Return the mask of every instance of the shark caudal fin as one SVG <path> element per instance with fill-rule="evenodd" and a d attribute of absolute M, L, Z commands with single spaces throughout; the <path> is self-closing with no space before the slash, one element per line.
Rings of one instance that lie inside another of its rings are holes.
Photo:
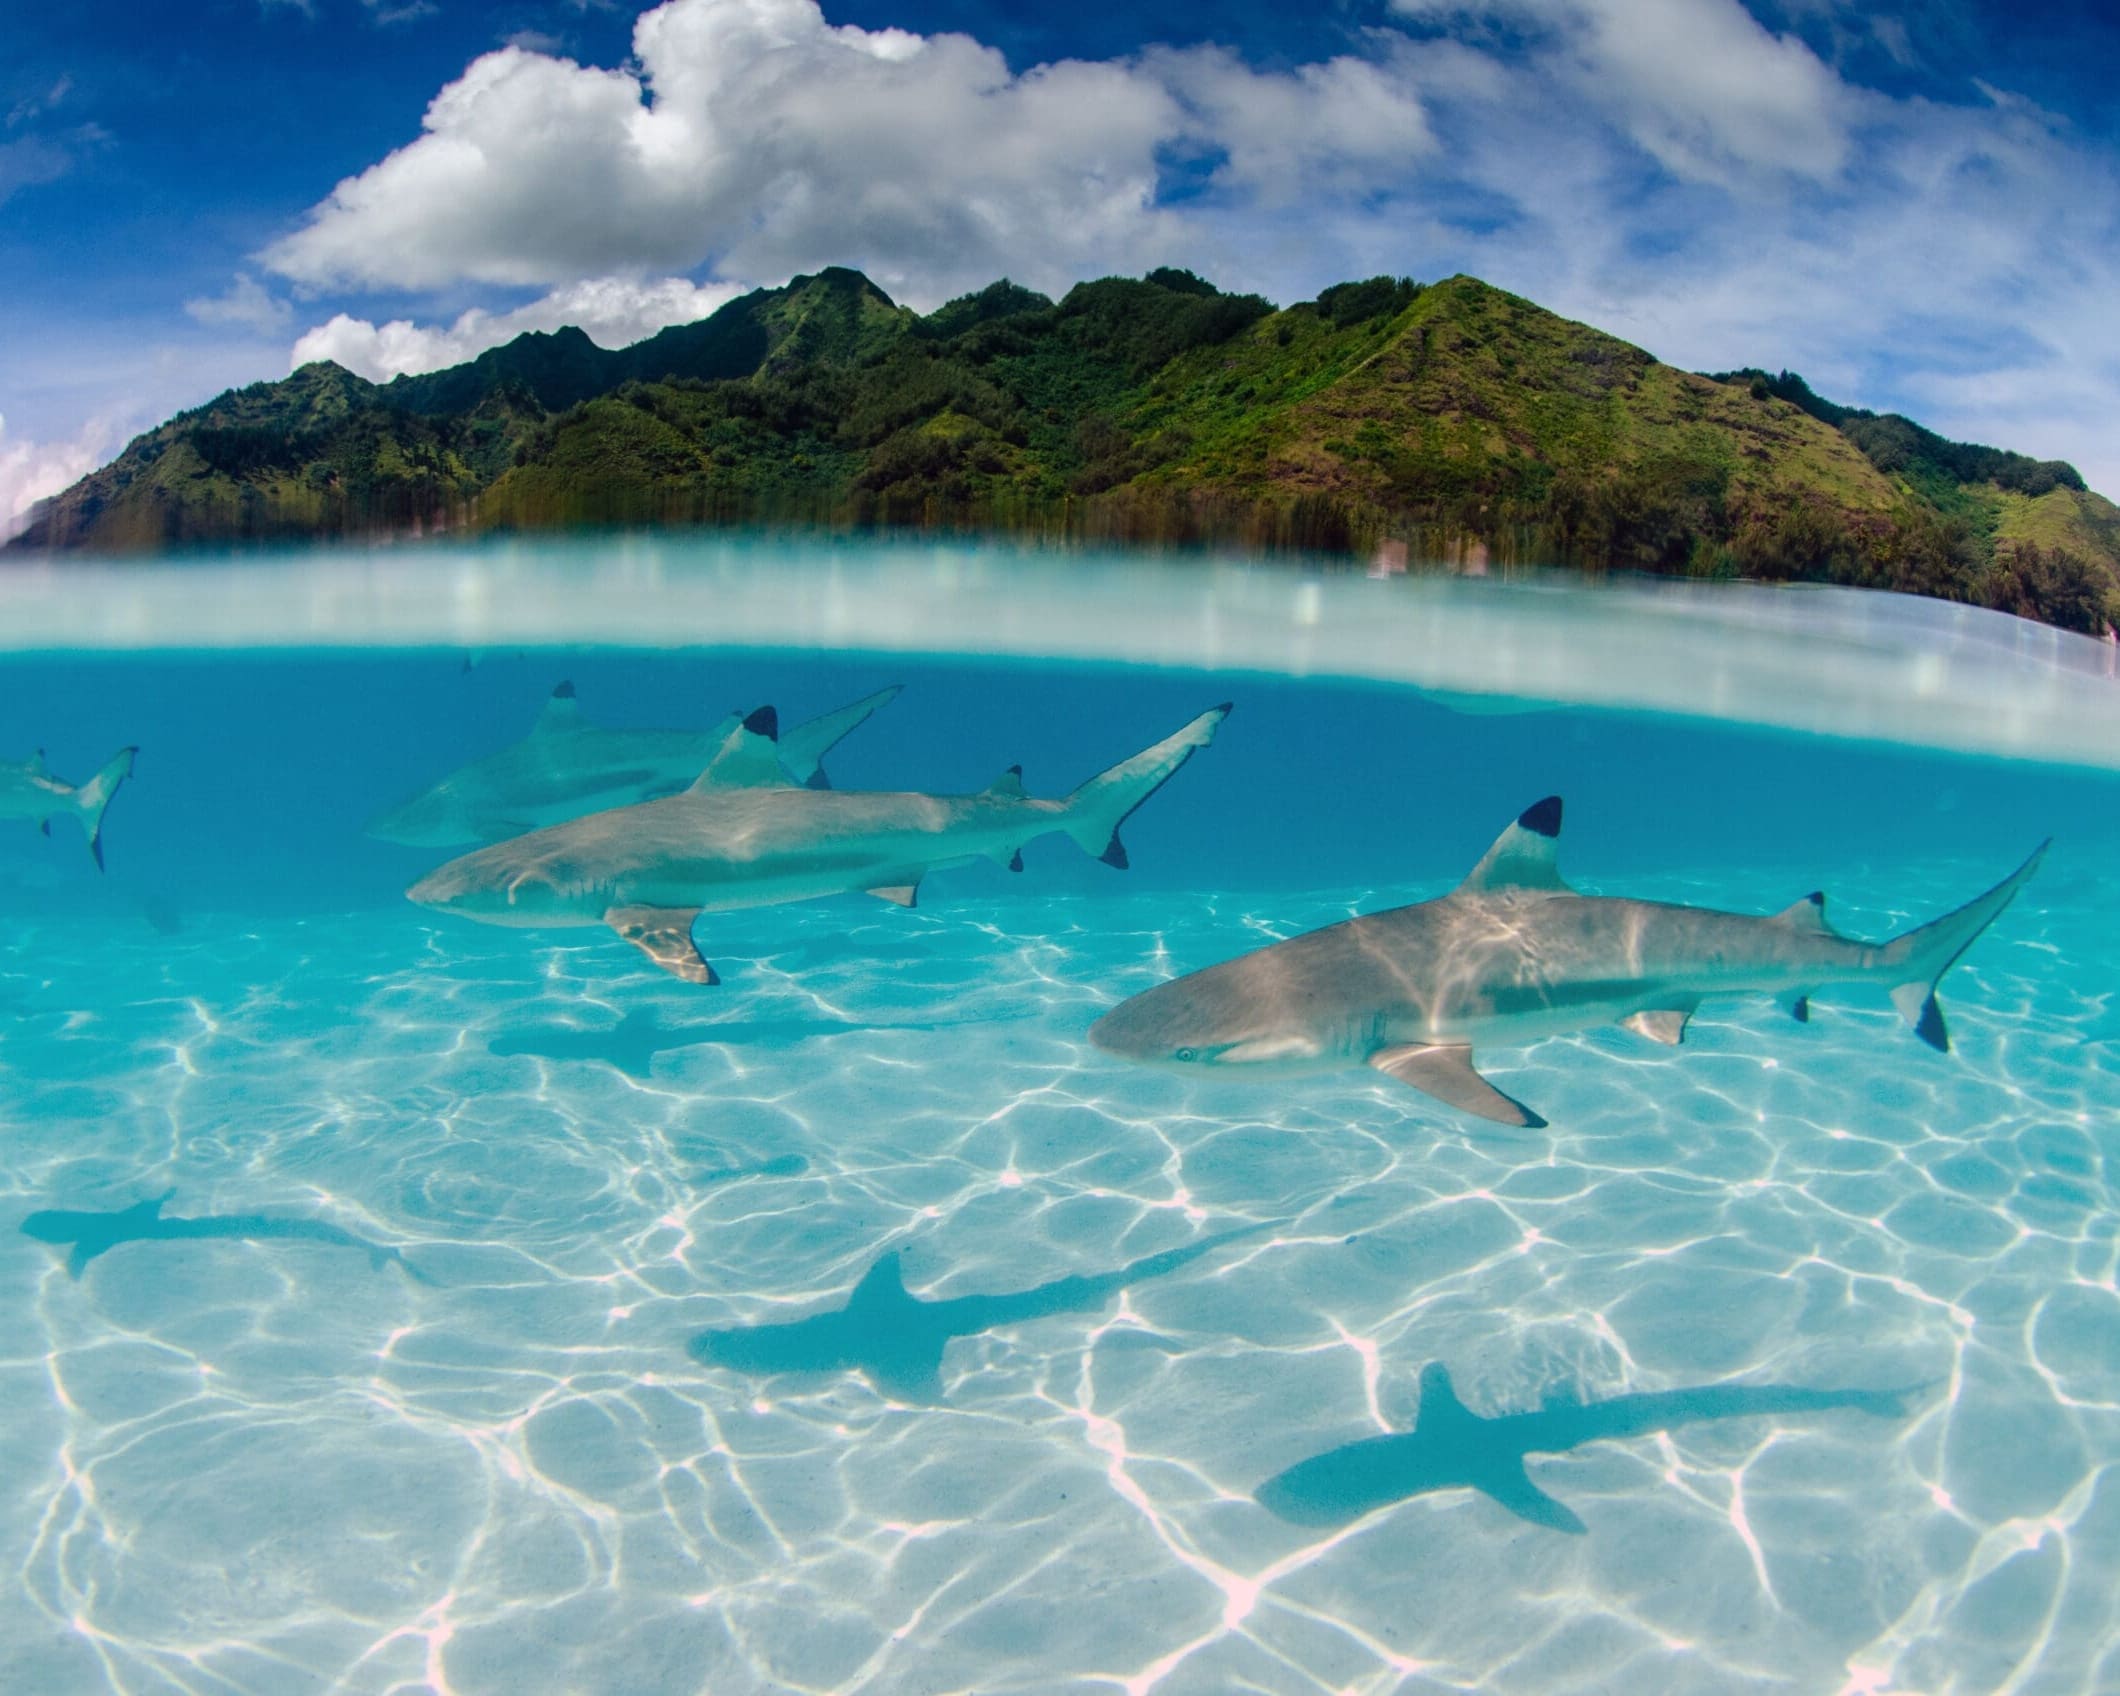
<path fill-rule="evenodd" d="M 2037 869 L 2049 845 L 2043 842 L 2013 874 L 1991 889 L 1955 911 L 1893 939 L 1881 949 L 1885 967 L 1892 975 L 1891 999 L 1907 1023 L 1926 1044 L 1940 1051 L 1949 1051 L 1948 1031 L 1934 994 L 1937 982 L 2013 899 Z"/>
<path fill-rule="evenodd" d="M 893 685 L 851 704 L 783 731 L 779 739 L 779 759 L 797 783 L 813 789 L 829 789 L 832 785 L 821 764 L 823 756 L 875 712 L 896 698 L 903 686 Z"/>
<path fill-rule="evenodd" d="M 1117 869 L 1125 869 L 1130 862 L 1119 834 L 1120 825 L 1200 748 L 1207 745 L 1232 707 L 1225 703 L 1197 717 L 1173 735 L 1083 783 L 1065 799 L 1066 812 L 1060 827 L 1086 852 Z"/>
<path fill-rule="evenodd" d="M 137 748 L 129 746 L 119 751 L 92 777 L 73 791 L 72 802 L 87 838 L 91 853 L 99 870 L 105 866 L 100 840 L 104 814 L 116 790 L 133 772 Z"/>

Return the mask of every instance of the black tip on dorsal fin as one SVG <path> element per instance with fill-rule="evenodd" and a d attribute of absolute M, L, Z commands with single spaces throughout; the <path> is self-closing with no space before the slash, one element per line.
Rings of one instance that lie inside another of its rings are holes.
<path fill-rule="evenodd" d="M 1233 710 L 1233 702 L 1223 702 L 1211 710 L 1225 717 Z"/>
<path fill-rule="evenodd" d="M 751 712 L 743 721 L 742 727 L 747 733 L 778 741 L 778 718 L 776 709 L 770 705 L 764 705 Z"/>
<path fill-rule="evenodd" d="M 1015 764 L 1008 768 L 1005 775 L 1013 777 L 1020 781 L 1023 775 L 1023 768 L 1021 764 Z"/>
<path fill-rule="evenodd" d="M 1532 805 L 1519 815 L 1517 822 L 1519 827 L 1549 839 L 1557 838 L 1560 832 L 1563 812 L 1563 802 L 1559 796 L 1548 796 Z"/>
<path fill-rule="evenodd" d="M 1808 903 L 1822 912 L 1825 905 L 1825 896 L 1822 890 L 1815 890 L 1808 893 L 1804 898 Z"/>
<path fill-rule="evenodd" d="M 556 685 L 552 691 L 551 698 L 555 700 L 572 700 L 576 698 L 576 692 L 575 685 L 569 680 L 563 680 Z"/>

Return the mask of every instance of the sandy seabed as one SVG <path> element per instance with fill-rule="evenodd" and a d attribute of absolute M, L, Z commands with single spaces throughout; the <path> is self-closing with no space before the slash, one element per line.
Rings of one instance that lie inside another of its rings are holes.
<path fill-rule="evenodd" d="M 1265 1083 L 1134 1070 L 1086 1046 L 1097 1011 L 1164 976 L 1416 891 L 953 901 L 941 879 L 917 913 L 848 900 L 706 921 L 720 990 L 675 985 L 601 932 L 508 933 L 407 912 L 298 919 L 186 914 L 180 930 L 31 913 L 0 943 L 0 1470 L 0 1688 L 12 1692 L 372 1693 L 1157 1692 L 2108 1692 L 2120 1687 L 2120 1084 L 2111 978 L 2120 928 L 2086 872 L 2045 875 L 1944 982 L 1955 1053 L 1921 1048 L 1878 995 L 1825 994 L 1804 1026 L 1762 1001 L 1710 1002 L 1675 1052 L 1617 1030 L 1482 1056 L 1492 1077 L 1552 1120 L 1537 1132 L 1467 1122 L 1366 1072 Z M 1445 1362 L 1475 1412 L 1735 1381 L 1917 1391 L 1903 1420 L 1852 1411 L 1729 1420 L 1532 1460 L 1531 1476 L 1589 1526 L 1562 1536 L 1463 1489 L 1418 1496 L 1337 1531 L 1285 1525 L 1250 1499 L 1260 1481 L 1321 1448 L 1413 1424 L 1426 1363 Z M 1024 1290 L 1255 1223 L 1266 1228 L 1105 1302 L 953 1342 L 935 1406 L 890 1401 L 855 1373 L 755 1378 L 698 1363 L 685 1346 L 699 1332 L 831 1309 L 889 1248 L 920 1297 Z M 62 1251 L 14 1229 L 34 1208 L 117 1209 L 174 1189 L 168 1214 L 319 1219 L 402 1256 L 295 1239 L 134 1241 L 68 1276 Z M 1876 935 L 1965 900 L 2007 868 L 1951 862 L 1836 888 L 1845 927 Z M 1751 876 L 1626 890 L 1768 912 L 1798 892 Z"/>

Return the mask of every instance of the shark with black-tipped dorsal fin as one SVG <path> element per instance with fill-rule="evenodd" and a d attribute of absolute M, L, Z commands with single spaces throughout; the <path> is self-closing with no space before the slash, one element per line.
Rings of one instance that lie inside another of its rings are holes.
<path fill-rule="evenodd" d="M 1110 1273 L 1071 1276 L 1016 1293 L 921 1300 L 906 1289 L 898 1250 L 887 1252 L 873 1264 L 842 1305 L 790 1322 L 708 1331 L 693 1339 L 688 1350 L 700 1362 L 758 1376 L 859 1371 L 879 1393 L 898 1401 L 933 1402 L 941 1399 L 940 1373 L 946 1347 L 954 1339 L 1059 1314 L 1094 1311 L 1130 1285 L 1167 1274 L 1224 1246 L 1268 1227 L 1256 1224 L 1144 1258 Z"/>
<path fill-rule="evenodd" d="M 367 835 L 421 847 L 496 841 L 589 813 L 681 792 L 696 782 L 744 716 L 732 712 L 707 731 L 632 730 L 601 727 L 585 721 L 572 683 L 558 684 L 527 738 L 460 768 L 369 823 Z M 716 782 L 724 786 L 783 785 L 830 788 L 821 762 L 828 751 L 901 691 L 895 685 L 786 731 L 771 761 L 723 771 Z"/>
<path fill-rule="evenodd" d="M 1057 799 L 1030 796 L 1015 766 L 975 795 L 945 795 L 727 786 L 729 774 L 766 770 L 777 763 L 777 714 L 762 706 L 734 729 L 690 790 L 680 795 L 589 815 L 463 855 L 415 883 L 406 893 L 416 903 L 488 924 L 526 927 L 607 925 L 661 969 L 684 981 L 708 986 L 720 981 L 692 938 L 700 913 L 730 911 L 858 891 L 910 908 L 928 871 L 984 859 L 1021 871 L 1023 845 L 1048 834 L 1064 834 L 1108 865 L 1123 869 L 1130 863 L 1119 833 L 1124 822 L 1211 738 L 1231 708 L 1224 703 Z"/>
<path fill-rule="evenodd" d="M 2027 882 L 2046 851 L 2043 843 L 2011 877 L 1952 913 L 1877 945 L 1843 937 L 1826 924 L 1823 894 L 1809 894 L 1779 914 L 1761 918 L 1699 907 L 1578 894 L 1560 878 L 1556 852 L 1563 805 L 1551 796 L 1520 814 L 1458 888 L 1442 898 L 1342 921 L 1157 986 L 1122 1002 L 1091 1026 L 1092 1044 L 1132 1060 L 1242 1072 L 1367 1066 L 1468 1114 L 1507 1125 L 1542 1126 L 1542 1117 L 1490 1084 L 1475 1068 L 1475 1051 L 1616 1023 L 1659 1043 L 1677 1044 L 1704 997 L 1751 993 L 1778 995 L 1798 1020 L 1809 1018 L 1809 994 L 1827 985 L 1880 982 L 1915 1033 L 1934 1049 L 1949 1047 L 1935 984 Z"/>
<path fill-rule="evenodd" d="M 1705 1421 L 1854 1409 L 1878 1417 L 1903 1418 L 1906 1402 L 1920 1387 L 1887 1391 L 1821 1390 L 1794 1386 L 1729 1384 L 1550 1406 L 1534 1412 L 1481 1417 L 1463 1406 L 1443 1365 L 1432 1362 L 1422 1373 L 1417 1421 L 1413 1431 L 1363 1439 L 1305 1459 L 1268 1480 L 1255 1491 L 1255 1499 L 1283 1520 L 1306 1526 L 1337 1527 L 1420 1494 L 1460 1488 L 1476 1490 L 1530 1523 L 1578 1535 L 1588 1530 L 1578 1514 L 1534 1485 L 1523 1464 L 1528 1455 L 1560 1453 L 1592 1442 L 1630 1439 Z"/>
<path fill-rule="evenodd" d="M 433 1281 L 413 1266 L 398 1248 L 372 1241 L 322 1220 L 249 1214 L 168 1217 L 161 1211 L 176 1192 L 172 1191 L 127 1208 L 103 1211 L 43 1210 L 31 1213 L 21 1224 L 22 1233 L 45 1243 L 68 1246 L 66 1269 L 76 1279 L 94 1259 L 125 1244 L 193 1240 L 295 1241 L 360 1250 L 377 1270 L 394 1262 L 419 1283 Z"/>
<path fill-rule="evenodd" d="M 103 869 L 102 831 L 104 815 L 113 795 L 134 770 L 137 747 L 125 747 L 85 782 L 70 786 L 49 772 L 42 749 L 36 750 L 26 762 L 0 764 L 0 817 L 34 822 L 47 837 L 53 817 L 72 817 L 79 823 L 98 870 Z"/>

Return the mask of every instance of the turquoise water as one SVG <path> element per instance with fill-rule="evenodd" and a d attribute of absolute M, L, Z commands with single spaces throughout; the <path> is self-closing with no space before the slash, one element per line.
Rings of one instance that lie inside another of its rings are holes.
<path fill-rule="evenodd" d="M 603 578 L 406 556 L 248 574 L 12 580 L 0 673 L 0 759 L 40 746 L 69 781 L 137 742 L 138 771 L 109 809 L 101 876 L 71 823 L 0 825 L 0 1690 L 66 1692 L 1497 1691 L 2093 1692 L 2120 1689 L 2120 1015 L 2117 1011 L 2120 716 L 2102 647 L 1855 598 L 1681 599 L 1146 568 L 1133 603 L 1050 565 L 923 555 L 917 613 L 1008 605 L 988 640 L 889 625 L 906 580 L 836 555 L 819 575 L 630 564 Z M 1821 887 L 1842 930 L 1879 938 L 1958 906 L 2055 838 L 2039 876 L 1942 981 L 1953 1052 L 1924 1048 L 1876 990 L 1822 991 L 1806 1024 L 1764 997 L 1709 1000 L 1675 1049 L 1614 1027 L 1480 1054 L 1483 1071 L 1550 1121 L 1528 1130 L 1467 1119 L 1366 1069 L 1266 1080 L 1135 1067 L 1087 1044 L 1088 1025 L 1127 994 L 1324 923 L 1446 892 L 1521 808 L 1563 794 L 1562 868 L 1581 889 L 1771 913 Z M 1126 873 L 1046 838 L 1016 876 L 991 863 L 935 872 L 911 911 L 856 895 L 702 918 L 719 988 L 679 984 L 604 929 L 504 930 L 412 907 L 401 890 L 452 852 L 368 840 L 365 821 L 447 770 L 521 737 L 562 679 L 599 724 L 696 727 L 769 701 L 791 722 L 896 683 L 904 693 L 826 758 L 837 787 L 974 791 L 1018 761 L 1033 794 L 1057 794 L 1227 698 L 1228 724 L 1125 825 Z M 1422 1425 L 1476 1462 L 1541 1406 L 1567 1447 L 1531 1454 L 1524 1475 L 1580 1532 L 1445 1481 L 1350 1520 L 1269 1512 L 1254 1492 L 1313 1455 Z M 122 1210 L 170 1194 L 74 1275 L 33 1214 Z M 940 1302 L 953 1306 L 932 1385 L 905 1365 Z M 1654 1421 L 1675 1392 L 1696 1419 L 1614 1436 L 1614 1406 Z M 1738 1391 L 1822 1392 L 1778 1409 Z"/>

